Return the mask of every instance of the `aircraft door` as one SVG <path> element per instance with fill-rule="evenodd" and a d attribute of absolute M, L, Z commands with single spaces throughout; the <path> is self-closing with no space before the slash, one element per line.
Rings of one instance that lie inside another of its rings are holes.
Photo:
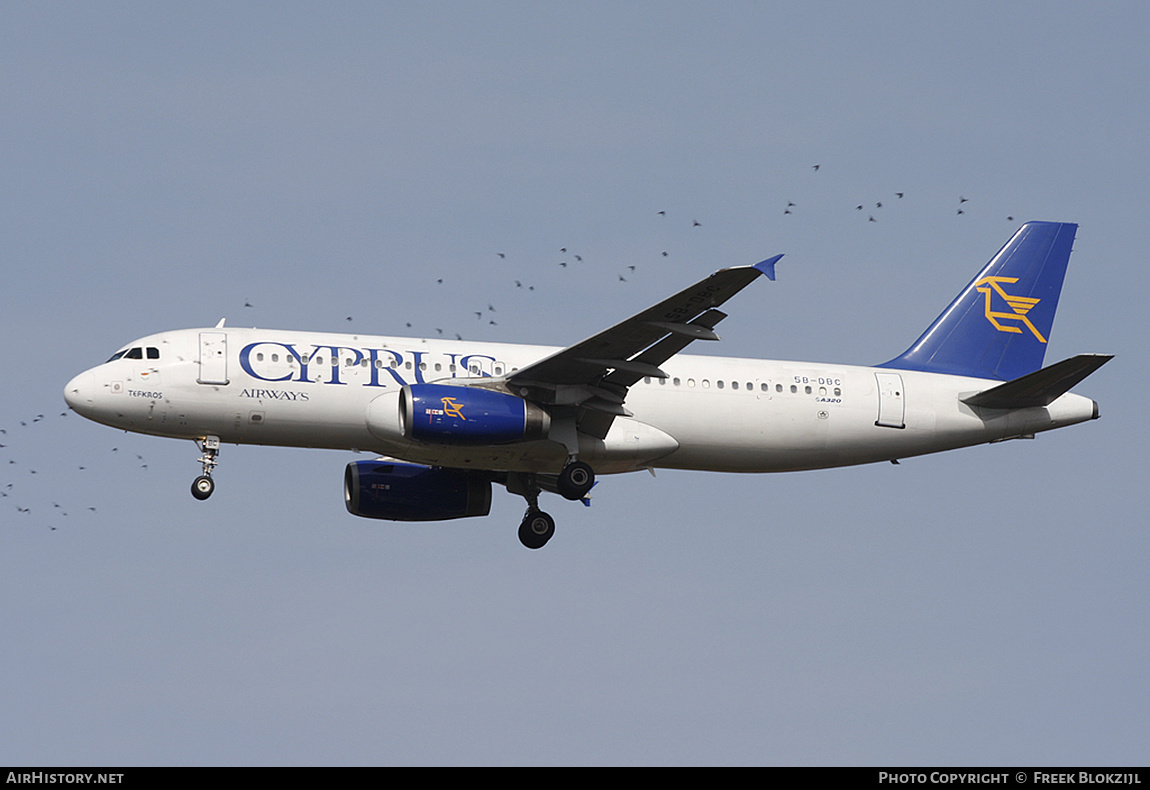
<path fill-rule="evenodd" d="M 905 407 L 903 383 L 900 373 L 876 372 L 876 376 L 878 387 L 878 417 L 875 424 L 882 427 L 905 428 Z"/>
<path fill-rule="evenodd" d="M 227 335 L 223 332 L 201 332 L 199 337 L 200 341 L 200 372 L 197 382 L 203 384 L 228 385 L 227 366 Z"/>

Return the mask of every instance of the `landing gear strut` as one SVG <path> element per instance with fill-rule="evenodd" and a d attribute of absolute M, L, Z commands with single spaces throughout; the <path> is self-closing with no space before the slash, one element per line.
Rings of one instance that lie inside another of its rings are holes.
<path fill-rule="evenodd" d="M 539 509 L 538 498 L 541 492 L 536 475 L 529 473 L 513 473 L 508 475 L 507 488 L 510 493 L 522 495 L 526 500 L 528 506 L 518 531 L 519 539 L 524 546 L 530 549 L 538 549 L 545 545 L 555 533 L 555 520 L 548 514 Z"/>
<path fill-rule="evenodd" d="M 206 500 L 213 493 L 215 485 L 211 475 L 213 469 L 218 463 L 217 457 L 219 453 L 220 439 L 215 436 L 208 436 L 197 442 L 203 454 L 199 460 L 202 465 L 202 474 L 194 480 L 191 489 L 192 496 L 198 500 Z"/>

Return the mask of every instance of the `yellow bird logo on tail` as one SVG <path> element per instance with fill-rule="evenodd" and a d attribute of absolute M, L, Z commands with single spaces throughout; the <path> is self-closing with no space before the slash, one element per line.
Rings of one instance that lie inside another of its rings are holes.
<path fill-rule="evenodd" d="M 985 295 L 985 315 L 998 331 L 1022 334 L 1022 329 L 1018 326 L 1001 324 L 1000 320 L 1016 321 L 1028 328 L 1038 341 L 1045 344 L 1046 340 L 1025 315 L 1042 300 L 1038 298 L 1009 295 L 1004 291 L 1001 284 L 1017 282 L 1018 278 L 991 276 L 982 279 L 975 283 L 976 290 Z M 998 311 L 992 310 L 992 293 L 996 293 L 1010 306 L 1011 312 Z"/>

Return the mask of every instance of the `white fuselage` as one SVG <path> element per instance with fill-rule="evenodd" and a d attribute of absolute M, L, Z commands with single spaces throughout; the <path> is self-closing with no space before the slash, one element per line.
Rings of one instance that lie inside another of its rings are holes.
<path fill-rule="evenodd" d="M 510 471 L 559 471 L 569 454 L 563 443 L 547 440 L 492 446 L 464 447 L 401 441 L 387 423 L 394 418 L 399 389 L 405 384 L 505 376 L 558 350 L 543 346 L 219 327 L 166 332 L 140 339 L 129 346 L 139 359 L 125 355 L 84 372 L 67 384 L 66 399 L 75 411 L 98 422 L 138 433 L 190 439 L 218 436 L 221 442 L 366 451 L 431 465 Z M 771 472 L 833 467 L 889 460 L 1028 435 L 1097 417 L 1094 401 L 1065 393 L 1047 407 L 1006 410 L 973 408 L 959 399 L 1002 382 L 915 371 L 815 363 L 678 355 L 661 366 L 669 378 L 641 380 L 629 390 L 624 406 L 633 416 L 616 418 L 604 440 L 580 434 L 578 456 L 603 474 L 653 467 L 739 472 Z"/>

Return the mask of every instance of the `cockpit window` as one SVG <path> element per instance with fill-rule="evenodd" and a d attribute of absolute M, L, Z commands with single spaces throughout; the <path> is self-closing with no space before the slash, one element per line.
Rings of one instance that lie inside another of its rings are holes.
<path fill-rule="evenodd" d="M 147 359 L 152 360 L 160 359 L 160 350 L 156 347 L 147 347 L 146 349 L 141 347 L 134 347 L 134 348 L 122 350 L 113 355 L 107 362 L 115 361 L 122 358 L 126 359 L 141 360 L 145 358 L 145 352 Z"/>

